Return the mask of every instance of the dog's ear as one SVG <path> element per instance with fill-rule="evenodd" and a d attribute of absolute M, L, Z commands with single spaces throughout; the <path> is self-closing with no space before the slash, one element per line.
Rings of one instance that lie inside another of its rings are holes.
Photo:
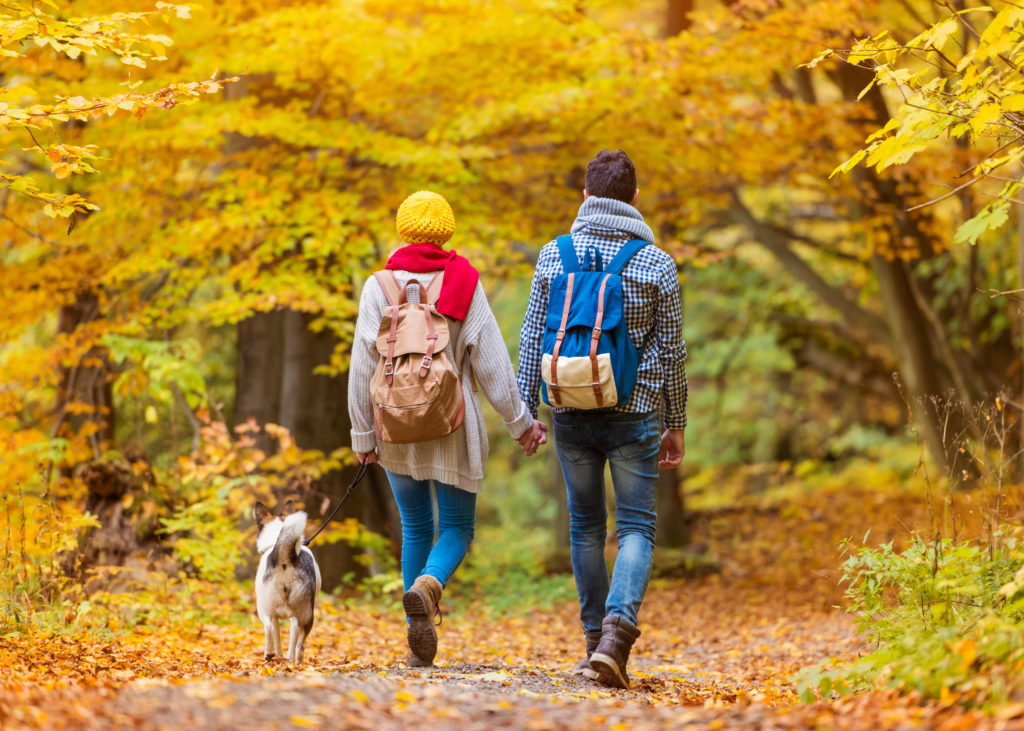
<path fill-rule="evenodd" d="M 296 512 L 296 509 L 294 505 L 292 500 L 289 500 L 285 502 L 281 510 L 281 517 L 285 517 L 290 515 Z"/>
<path fill-rule="evenodd" d="M 260 528 L 273 517 L 269 509 L 261 502 L 257 502 L 255 506 L 254 512 L 258 527 Z"/>

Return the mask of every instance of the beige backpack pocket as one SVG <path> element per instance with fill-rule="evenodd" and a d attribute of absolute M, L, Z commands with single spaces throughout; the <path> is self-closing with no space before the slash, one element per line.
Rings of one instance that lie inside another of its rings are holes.
<path fill-rule="evenodd" d="M 415 368 L 404 367 L 400 361 L 396 366 L 394 383 L 389 386 L 384 378 L 375 377 L 370 383 L 375 412 L 375 432 L 381 441 L 399 444 L 414 443 L 436 439 L 449 434 L 460 426 L 464 417 L 464 403 L 458 378 L 448 362 L 447 356 L 443 353 L 434 359 L 432 376 L 425 379 L 419 378 L 419 359 L 413 364 Z"/>
<path fill-rule="evenodd" d="M 552 373 L 552 354 L 543 354 L 540 374 L 550 393 L 557 391 L 559 398 L 558 408 L 594 409 L 616 403 L 618 399 L 616 386 L 609 353 L 596 354 L 594 359 L 588 356 L 574 357 L 559 356 L 556 363 L 557 385 Z M 597 378 L 595 382 L 594 369 L 596 360 Z"/>

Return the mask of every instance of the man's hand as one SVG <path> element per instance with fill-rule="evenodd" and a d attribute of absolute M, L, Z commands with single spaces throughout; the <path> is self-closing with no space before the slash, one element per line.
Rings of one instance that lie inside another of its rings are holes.
<path fill-rule="evenodd" d="M 361 464 L 366 464 L 379 463 L 379 457 L 376 450 L 375 451 L 362 453 L 357 453 L 357 458 Z"/>
<path fill-rule="evenodd" d="M 536 452 L 538 447 L 546 443 L 547 439 L 546 437 L 547 427 L 544 423 L 535 419 L 529 429 L 520 436 L 517 440 L 527 456 L 531 456 Z"/>
<path fill-rule="evenodd" d="M 679 465 L 685 453 L 685 448 L 684 429 L 675 430 L 669 429 L 663 433 L 661 441 L 661 447 L 659 457 L 659 470 L 667 470 L 672 469 Z"/>

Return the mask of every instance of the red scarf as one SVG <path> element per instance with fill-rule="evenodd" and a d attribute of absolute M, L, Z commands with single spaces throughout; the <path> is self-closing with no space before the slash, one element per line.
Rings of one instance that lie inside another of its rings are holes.
<path fill-rule="evenodd" d="M 393 253 L 386 264 L 386 269 L 423 273 L 444 270 L 444 278 L 437 304 L 437 312 L 460 321 L 464 321 L 473 298 L 479 277 L 479 273 L 465 257 L 460 256 L 454 251 L 447 251 L 434 243 L 415 243 L 404 246 Z"/>

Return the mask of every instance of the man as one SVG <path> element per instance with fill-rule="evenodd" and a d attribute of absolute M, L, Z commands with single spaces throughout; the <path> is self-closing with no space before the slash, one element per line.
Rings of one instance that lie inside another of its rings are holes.
<path fill-rule="evenodd" d="M 578 261 L 599 260 L 587 252 L 598 251 L 602 262 L 610 262 L 627 241 L 638 238 L 651 244 L 638 251 L 622 271 L 623 310 L 630 337 L 639 354 L 637 382 L 628 403 L 597 410 L 553 408 L 555 444 L 566 485 L 570 520 L 571 554 L 588 654 L 575 670 L 606 685 L 625 688 L 630 682 L 625 668 L 633 644 L 640 635 L 636 619 L 650 576 L 655 538 L 658 470 L 675 468 L 684 456 L 687 390 L 684 363 L 687 354 L 681 335 L 681 305 L 676 264 L 671 257 L 653 245 L 654 235 L 635 206 L 639 196 L 634 165 L 625 152 L 603 150 L 587 166 L 583 204 L 570 232 Z M 518 383 L 524 400 L 536 416 L 542 359 L 542 344 L 552 283 L 564 270 L 556 241 L 546 244 L 540 252 L 520 340 Z M 610 583 L 604 552 L 607 528 L 603 470 L 609 462 L 614 491 L 618 553 Z"/>

